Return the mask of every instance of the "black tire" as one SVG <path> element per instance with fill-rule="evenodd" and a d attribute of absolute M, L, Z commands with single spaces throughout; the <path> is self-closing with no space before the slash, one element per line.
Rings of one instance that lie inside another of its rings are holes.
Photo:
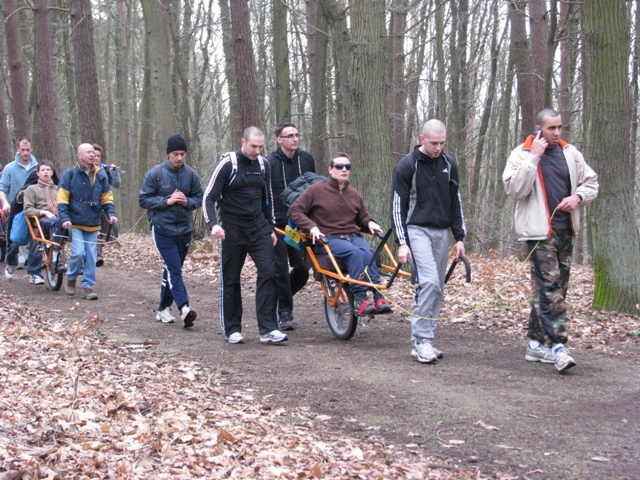
<path fill-rule="evenodd" d="M 333 308 L 326 297 L 324 299 L 324 308 L 327 321 L 330 329 L 335 337 L 341 340 L 349 340 L 354 334 L 357 328 L 358 318 L 355 313 L 353 296 L 346 284 L 341 293 L 342 298 L 338 301 L 337 306 Z M 335 299 L 338 289 L 338 280 L 331 278 L 323 274 L 323 281 L 331 297 Z"/>
<path fill-rule="evenodd" d="M 44 278 L 47 288 L 54 291 L 58 291 L 61 287 L 63 282 L 64 272 L 58 272 L 57 267 L 58 263 L 65 264 L 64 247 L 58 252 L 58 262 L 52 262 L 49 266 L 45 266 L 45 273 Z M 53 247 L 49 246 L 45 246 L 43 249 L 43 255 L 45 263 L 49 257 L 49 250 Z"/>

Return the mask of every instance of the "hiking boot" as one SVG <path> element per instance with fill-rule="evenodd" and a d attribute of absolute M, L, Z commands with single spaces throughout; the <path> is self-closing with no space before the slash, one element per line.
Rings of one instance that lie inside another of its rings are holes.
<path fill-rule="evenodd" d="M 102 256 L 97 256 L 96 263 L 96 267 L 102 267 L 104 263 L 104 260 Z"/>
<path fill-rule="evenodd" d="M 31 284 L 38 285 L 44 284 L 44 280 L 43 277 L 36 275 L 30 275 L 29 283 Z"/>
<path fill-rule="evenodd" d="M 233 344 L 240 344 L 245 342 L 243 335 L 239 332 L 235 332 L 230 335 L 227 338 L 228 343 Z"/>
<path fill-rule="evenodd" d="M 185 329 L 193 327 L 197 314 L 195 310 L 191 309 L 188 305 L 184 305 L 181 310 L 181 320 L 183 321 Z"/>
<path fill-rule="evenodd" d="M 90 288 L 82 288 L 82 297 L 83 299 L 92 300 L 96 300 L 98 299 L 98 295 Z"/>
<path fill-rule="evenodd" d="M 555 362 L 554 356 L 549 347 L 545 345 L 541 345 L 534 349 L 528 346 L 526 351 L 525 360 L 532 362 L 553 363 Z"/>
<path fill-rule="evenodd" d="M 68 279 L 65 285 L 65 291 L 68 295 L 72 296 L 75 295 L 76 291 L 76 279 L 72 280 Z"/>
<path fill-rule="evenodd" d="M 392 311 L 389 303 L 387 300 L 379 290 L 374 290 L 373 297 L 375 305 L 376 313 L 381 314 L 389 313 Z"/>
<path fill-rule="evenodd" d="M 376 306 L 369 300 L 364 296 L 357 296 L 354 301 L 354 308 L 358 316 L 372 315 L 376 313 Z"/>
<path fill-rule="evenodd" d="M 294 329 L 293 320 L 293 316 L 292 312 L 287 311 L 283 311 L 278 313 L 278 326 L 280 331 L 288 331 Z"/>
<path fill-rule="evenodd" d="M 568 351 L 565 346 L 560 346 L 555 350 L 554 355 L 554 361 L 557 372 L 563 372 L 575 366 L 576 364 L 575 360 L 570 356 Z"/>
<path fill-rule="evenodd" d="M 171 310 L 169 306 L 166 308 L 158 311 L 156 315 L 156 320 L 166 324 L 175 323 L 175 317 L 171 314 Z"/>
<path fill-rule="evenodd" d="M 260 336 L 260 343 L 277 343 L 282 342 L 288 340 L 288 336 L 278 330 L 274 330 L 266 334 Z"/>
<path fill-rule="evenodd" d="M 13 278 L 16 268 L 15 266 L 11 266 L 7 265 L 5 269 L 5 278 L 9 281 L 11 281 Z"/>
<path fill-rule="evenodd" d="M 427 342 L 423 342 L 414 347 L 414 348 L 411 352 L 411 356 L 417 359 L 421 363 L 437 363 L 437 354 L 432 347 L 431 343 Z"/>

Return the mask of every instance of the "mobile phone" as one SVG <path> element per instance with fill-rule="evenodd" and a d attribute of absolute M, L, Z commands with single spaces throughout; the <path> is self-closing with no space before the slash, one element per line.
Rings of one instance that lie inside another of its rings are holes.
<path fill-rule="evenodd" d="M 533 132 L 534 137 L 537 137 L 538 133 L 542 130 L 539 128 L 535 128 Z"/>

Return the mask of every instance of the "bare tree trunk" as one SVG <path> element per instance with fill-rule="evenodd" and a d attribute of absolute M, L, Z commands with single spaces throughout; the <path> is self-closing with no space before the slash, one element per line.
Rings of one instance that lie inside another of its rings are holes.
<path fill-rule="evenodd" d="M 546 48 L 546 63 L 544 75 L 544 105 L 548 106 L 552 105 L 553 76 L 555 60 L 554 60 L 558 42 L 556 38 L 558 17 L 557 0 L 550 0 L 550 8 L 547 14 L 549 18 L 549 29 Z"/>
<path fill-rule="evenodd" d="M 405 55 L 404 51 L 407 10 L 407 0 L 393 0 L 391 6 L 391 23 L 392 29 L 390 33 L 392 57 L 391 62 L 390 117 L 390 123 L 391 145 L 393 158 L 396 163 L 405 155 L 409 146 L 405 143 L 404 134 L 406 106 L 405 75 Z"/>
<path fill-rule="evenodd" d="M 251 36 L 250 16 L 248 6 L 248 0 L 234 0 L 230 2 L 231 26 L 233 41 L 233 49 L 235 61 L 235 67 L 242 129 L 252 126 L 260 126 L 255 65 Z"/>
<path fill-rule="evenodd" d="M 559 98 L 559 113 L 561 114 L 563 122 L 563 139 L 570 143 L 572 142 L 573 122 L 573 87 L 574 80 L 579 49 L 577 39 L 577 23 L 575 13 L 576 7 L 571 3 L 561 2 L 560 9 L 561 22 L 560 45 L 560 75 Z"/>
<path fill-rule="evenodd" d="M 65 61 L 64 62 L 64 75 L 68 117 L 69 118 L 68 135 L 68 144 L 64 146 L 64 150 L 73 151 L 76 146 L 80 143 L 80 136 L 77 123 L 78 116 L 77 111 L 76 91 L 74 73 L 74 68 L 73 51 L 70 37 L 71 33 L 70 29 L 63 29 L 62 34 L 62 46 L 64 50 Z"/>
<path fill-rule="evenodd" d="M 36 61 L 37 65 L 36 78 L 38 96 L 39 158 L 51 160 L 58 171 L 61 166 L 60 161 L 62 157 L 60 145 L 61 127 L 62 123 L 59 91 L 56 85 L 56 66 L 54 62 L 55 56 L 53 49 L 53 35 L 51 18 L 52 14 L 50 0 L 37 0 L 35 4 L 36 52 Z"/>
<path fill-rule="evenodd" d="M 153 115 L 156 127 L 156 143 L 159 152 L 164 152 L 167 138 L 178 132 L 178 122 L 175 114 L 171 82 L 171 63 L 172 57 L 169 47 L 169 40 L 165 34 L 167 27 L 167 15 L 166 6 L 153 0 L 141 0 L 145 26 L 146 38 L 149 48 L 148 52 L 150 57 L 151 104 L 153 109 Z"/>
<path fill-rule="evenodd" d="M 425 61 L 426 39 L 428 28 L 428 22 L 422 22 L 416 39 L 413 44 L 413 50 L 407 76 L 408 78 L 407 82 L 408 100 L 406 120 L 405 143 L 411 149 L 413 138 L 413 133 L 416 127 L 421 128 L 416 125 L 418 117 L 417 107 L 420 84 L 420 75 L 424 68 Z M 446 103 L 446 96 L 440 97 L 441 93 L 439 89 L 437 98 L 438 106 L 442 100 L 442 111 L 437 115 L 445 115 L 444 111 Z M 425 1 L 419 13 L 419 18 L 425 18 L 427 13 L 427 7 L 429 3 Z M 438 71 L 438 82 L 440 79 L 440 71 Z M 440 42 L 436 39 L 436 45 Z M 442 72 L 444 75 L 444 66 Z M 443 117 L 441 121 L 445 121 Z"/>
<path fill-rule="evenodd" d="M 436 92 L 437 90 L 436 111 L 435 116 L 446 124 L 448 121 L 447 113 L 446 80 L 446 69 L 444 47 L 445 42 L 444 37 L 444 4 L 436 6 L 435 17 L 436 40 L 435 43 L 435 56 L 437 81 Z"/>
<path fill-rule="evenodd" d="M 3 90 L 0 94 L 0 165 L 4 166 L 9 162 L 13 160 L 15 151 L 11 136 L 8 127 L 8 119 L 9 115 L 7 107 L 7 103 L 6 90 Z M 0 69 L 4 69 L 4 61 L 0 57 Z"/>
<path fill-rule="evenodd" d="M 599 174 L 601 196 L 589 208 L 592 218 L 591 227 L 593 232 L 595 279 L 594 308 L 612 310 L 636 314 L 640 298 L 640 240 L 633 198 L 634 186 L 634 167 L 630 154 L 630 95 L 628 86 L 629 48 L 628 22 L 626 6 L 617 0 L 598 0 L 584 3 L 584 18 L 585 88 L 587 132 L 586 156 Z M 621 244 L 630 255 L 620 255 Z"/>
<path fill-rule="evenodd" d="M 535 91 L 535 85 L 533 73 L 534 69 L 530 46 L 526 34 L 526 30 L 525 13 L 526 1 L 518 0 L 510 0 L 510 20 L 511 26 L 512 46 L 514 53 L 517 83 L 517 91 L 521 109 L 521 114 L 522 130 L 525 132 L 530 132 L 534 129 L 535 121 L 534 117 L 536 113 L 540 108 L 537 107 Z"/>
<path fill-rule="evenodd" d="M 543 108 L 551 105 L 546 103 L 545 98 L 545 74 L 547 66 L 547 44 L 549 40 L 549 30 L 547 6 L 547 0 L 528 0 L 531 51 L 533 58 L 532 82 L 534 101 L 534 108 L 537 112 Z"/>
<path fill-rule="evenodd" d="M 229 99 L 229 148 L 236 145 L 243 133 L 242 119 L 240 109 L 235 63 L 234 50 L 234 39 L 231 27 L 231 17 L 228 0 L 217 0 L 221 11 L 221 19 L 223 48 L 225 59 L 225 69 Z"/>
<path fill-rule="evenodd" d="M 70 0 L 70 12 L 72 32 L 71 36 L 73 45 L 75 64 L 75 79 L 78 108 L 77 109 L 82 142 L 95 143 L 105 146 L 100 97 L 97 75 L 93 34 L 93 23 L 90 0 Z"/>
<path fill-rule="evenodd" d="M 289 61 L 289 45 L 287 31 L 287 15 L 288 7 L 280 0 L 272 0 L 272 17 L 274 64 L 275 74 L 275 94 L 276 124 L 279 125 L 291 121 L 291 85 Z"/>
<path fill-rule="evenodd" d="M 328 38 L 326 34 L 328 27 L 327 21 L 320 5 L 316 1 L 307 3 L 307 16 L 309 25 L 307 42 L 313 52 L 313 57 L 309 56 L 310 61 L 312 112 L 312 122 L 310 152 L 317 162 L 328 160 L 328 155 L 326 141 L 327 133 L 327 56 Z M 319 164 L 316 171 L 322 171 Z"/>
<path fill-rule="evenodd" d="M 14 130 L 15 140 L 23 136 L 31 137 L 31 124 L 28 103 L 29 86 L 28 85 L 27 72 L 24 66 L 19 24 L 19 14 L 16 0 L 3 0 L 3 10 L 5 21 L 5 30 L 7 54 L 7 58 L 9 69 L 11 92 L 11 107 L 14 123 Z"/>

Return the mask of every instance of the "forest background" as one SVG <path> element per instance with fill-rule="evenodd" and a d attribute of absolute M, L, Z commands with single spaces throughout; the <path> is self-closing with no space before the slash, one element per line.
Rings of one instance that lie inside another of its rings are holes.
<path fill-rule="evenodd" d="M 502 188 L 501 175 L 509 153 L 533 130 L 535 113 L 546 106 L 556 108 L 563 117 L 563 138 L 576 145 L 599 175 L 600 197 L 587 210 L 587 219 L 576 244 L 576 262 L 593 262 L 595 273 L 594 307 L 637 314 L 640 301 L 640 236 L 638 228 L 638 84 L 640 45 L 640 0 L 252 0 L 142 0 L 138 1 L 42 0 L 2 0 L 3 24 L 0 64 L 4 89 L 0 89 L 0 159 L 3 166 L 14 159 L 17 138 L 30 136 L 37 159 L 51 159 L 60 171 L 73 165 L 77 145 L 85 141 L 105 146 L 104 160 L 125 169 L 123 187 L 116 193 L 122 232 L 146 227 L 137 199 L 143 173 L 164 159 L 166 137 L 179 132 L 189 140 L 188 162 L 206 183 L 216 161 L 223 152 L 237 148 L 244 127 L 259 125 L 266 133 L 265 155 L 276 148 L 275 125 L 292 120 L 302 133 L 301 147 L 312 153 L 321 172 L 334 151 L 349 151 L 356 166 L 352 181 L 381 225 L 388 225 L 390 180 L 395 163 L 414 147 L 423 121 L 436 116 L 448 125 L 447 151 L 459 164 L 469 252 L 521 255 L 522 247 L 512 231 L 513 204 Z M 200 235 L 206 230 L 197 214 Z"/>

